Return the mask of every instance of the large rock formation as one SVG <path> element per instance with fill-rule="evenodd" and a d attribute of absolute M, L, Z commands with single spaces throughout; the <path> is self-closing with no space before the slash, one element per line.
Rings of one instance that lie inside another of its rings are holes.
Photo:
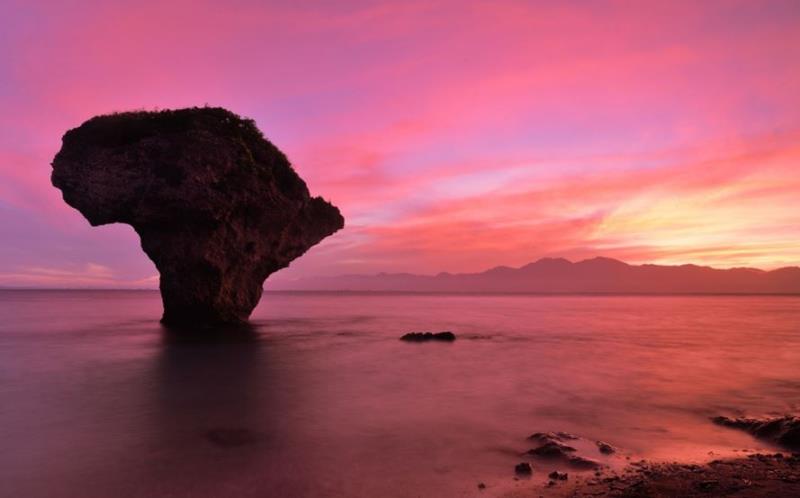
<path fill-rule="evenodd" d="M 62 190 L 64 201 L 80 211 L 93 226 L 114 223 L 129 223 L 140 236 L 142 247 L 160 272 L 160 286 L 164 309 L 163 322 L 172 327 L 244 323 L 261 297 L 263 280 L 342 227 L 345 221 L 337 208 L 319 197 L 311 197 L 304 181 L 295 173 L 285 155 L 264 137 L 253 122 L 221 108 L 192 108 L 154 112 L 131 112 L 95 117 L 63 135 L 62 147 L 53 160 L 52 184 Z"/>

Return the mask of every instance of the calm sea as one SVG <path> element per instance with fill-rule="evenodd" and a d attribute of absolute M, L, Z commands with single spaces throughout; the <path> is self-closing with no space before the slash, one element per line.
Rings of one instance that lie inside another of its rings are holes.
<path fill-rule="evenodd" d="M 526 483 L 513 482 L 513 467 L 530 445 L 524 438 L 535 431 L 567 431 L 591 440 L 602 439 L 621 449 L 611 466 L 627 457 L 694 461 L 768 448 L 744 434 L 711 425 L 707 417 L 719 414 L 786 412 L 800 410 L 800 297 L 569 297 L 266 293 L 253 317 L 255 332 L 252 339 L 226 343 L 188 342 L 174 338 L 159 327 L 160 299 L 157 292 L 117 291 L 0 291 L 0 495 L 11 497 L 59 497 L 476 496 L 478 481 L 487 483 L 486 497 Z M 397 340 L 404 332 L 451 330 L 460 337 L 453 343 L 408 344 Z M 534 477 L 558 466 L 534 464 Z"/>

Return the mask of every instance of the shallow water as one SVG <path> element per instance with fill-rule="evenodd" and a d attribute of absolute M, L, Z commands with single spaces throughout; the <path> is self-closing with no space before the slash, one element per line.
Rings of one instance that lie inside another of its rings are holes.
<path fill-rule="evenodd" d="M 619 457 L 605 461 L 618 466 L 625 457 L 694 461 L 768 447 L 744 434 L 709 424 L 708 417 L 719 414 L 784 412 L 800 410 L 800 297 L 703 297 L 477 296 L 266 293 L 253 318 L 256 331 L 253 340 L 213 344 L 178 341 L 159 327 L 160 299 L 155 291 L 0 291 L 0 495 L 17 497 L 262 496 L 476 496 L 479 480 L 490 486 L 484 496 L 512 487 L 513 467 L 531 445 L 524 437 L 535 431 L 568 431 L 592 440 L 601 439 L 621 448 Z M 407 344 L 396 339 L 404 333 L 419 330 L 453 330 L 460 338 L 453 343 Z M 559 466 L 534 462 L 535 477 Z M 589 446 L 586 457 L 604 459 Z"/>

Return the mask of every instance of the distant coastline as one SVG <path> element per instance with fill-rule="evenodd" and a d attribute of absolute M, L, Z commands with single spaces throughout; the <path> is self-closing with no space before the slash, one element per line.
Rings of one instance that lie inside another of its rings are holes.
<path fill-rule="evenodd" d="M 595 296 L 754 296 L 800 296 L 800 267 L 793 266 L 770 270 L 747 268 L 720 269 L 690 264 L 675 266 L 649 264 L 633 265 L 610 258 L 598 257 L 575 262 L 560 258 L 544 258 L 518 268 L 500 266 L 478 273 L 441 273 L 434 275 L 423 275 L 407 273 L 381 273 L 369 275 L 356 274 L 322 277 L 310 277 L 293 280 L 269 279 L 264 284 L 264 293 L 320 293 L 453 295 Z M 0 286 L 0 291 L 121 291 L 158 292 L 158 288 L 96 286 L 66 287 Z"/>
<path fill-rule="evenodd" d="M 599 257 L 576 262 L 560 258 L 545 258 L 518 268 L 500 266 L 478 273 L 419 275 L 407 273 L 383 273 L 372 275 L 345 275 L 333 277 L 312 277 L 289 281 L 267 281 L 266 291 L 303 291 L 398 292 L 476 294 L 595 295 L 800 295 L 800 267 L 787 267 L 769 271 L 750 268 L 719 269 L 695 265 L 668 266 L 651 264 L 631 265 L 615 259 Z"/>

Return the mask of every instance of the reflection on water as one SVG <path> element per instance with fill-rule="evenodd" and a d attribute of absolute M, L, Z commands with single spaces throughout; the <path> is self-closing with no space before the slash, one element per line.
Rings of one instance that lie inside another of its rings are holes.
<path fill-rule="evenodd" d="M 565 431 L 610 442 L 632 457 L 696 460 L 764 446 L 745 435 L 709 424 L 708 417 L 717 414 L 783 412 L 800 410 L 800 299 L 784 297 L 579 297 L 269 294 L 255 312 L 253 333 L 230 340 L 189 340 L 159 327 L 159 294 L 148 292 L 0 292 L 0 464 L 0 494 L 12 496 L 411 496 L 476 495 L 479 480 L 490 485 L 484 496 L 511 486 L 513 466 L 531 445 L 524 437 L 535 431 Z M 396 340 L 403 333 L 418 330 L 453 330 L 460 338 L 453 344 L 409 344 Z M 548 472 L 559 465 L 533 463 L 536 470 Z"/>
<path fill-rule="evenodd" d="M 152 417 L 147 424 L 152 452 L 142 479 L 178 484 L 183 491 L 205 494 L 208 490 L 207 481 L 233 480 L 235 475 L 226 474 L 226 467 L 212 464 L 226 448 L 233 451 L 221 457 L 236 460 L 238 472 L 257 471 L 251 464 L 259 449 L 274 432 L 274 419 L 279 416 L 280 407 L 269 399 L 271 380 L 269 351 L 262 348 L 257 335 L 248 336 L 236 335 L 229 341 L 205 337 L 194 341 L 164 329 L 154 368 L 155 373 L 152 392 Z"/>

